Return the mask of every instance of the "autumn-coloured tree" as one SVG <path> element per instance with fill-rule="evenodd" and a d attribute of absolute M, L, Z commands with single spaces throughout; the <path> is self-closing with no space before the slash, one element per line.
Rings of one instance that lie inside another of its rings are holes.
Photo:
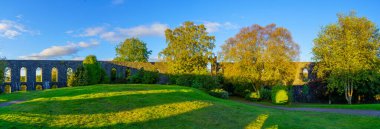
<path fill-rule="evenodd" d="M 317 64 L 314 69 L 317 73 L 317 77 L 327 80 L 329 91 L 339 90 L 337 91 L 345 94 L 345 98 L 350 105 L 351 103 L 352 97 L 354 90 L 364 86 L 359 84 L 361 80 L 366 80 L 374 70 L 378 74 L 379 64 L 379 57 L 380 39 L 378 30 L 373 22 L 364 17 L 357 17 L 353 11 L 348 15 L 338 15 L 338 22 L 336 23 L 325 26 L 314 41 L 314 47 L 313 49 L 314 59 Z"/>
<path fill-rule="evenodd" d="M 168 29 L 165 32 L 167 46 L 164 50 L 160 52 L 160 56 L 168 63 L 169 67 L 169 71 L 173 73 L 192 73 L 201 72 L 205 71 L 210 58 L 212 54 L 212 51 L 215 46 L 214 44 L 215 40 L 215 36 L 209 36 L 204 25 L 197 25 L 192 22 L 184 22 L 182 26 L 175 28 L 174 30 Z"/>
<path fill-rule="evenodd" d="M 114 58 L 114 61 L 120 61 L 137 62 L 147 62 L 150 54 L 151 54 L 152 51 L 148 50 L 145 43 L 137 38 L 128 38 L 123 42 L 119 44 L 116 48 L 116 51 L 117 57 Z"/>
<path fill-rule="evenodd" d="M 271 24 L 264 27 L 256 24 L 249 27 L 245 27 L 240 30 L 240 32 L 233 37 L 227 40 L 225 44 L 222 46 L 222 50 L 219 54 L 219 56 L 225 66 L 224 77 L 233 83 L 236 83 L 240 85 L 253 85 L 251 89 L 258 91 L 260 86 L 272 86 L 278 84 L 289 84 L 294 80 L 295 65 L 291 63 L 298 59 L 299 51 L 299 46 L 292 39 L 291 33 L 286 28 L 278 27 L 274 24 Z"/>

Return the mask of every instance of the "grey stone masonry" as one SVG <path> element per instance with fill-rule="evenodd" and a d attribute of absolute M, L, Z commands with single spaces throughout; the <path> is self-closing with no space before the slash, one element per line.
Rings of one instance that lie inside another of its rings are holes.
<path fill-rule="evenodd" d="M 59 87 L 65 87 L 67 83 L 67 71 L 70 67 L 74 72 L 78 67 L 82 65 L 82 61 L 68 60 L 6 60 L 7 67 L 11 69 L 11 82 L 5 82 L 0 85 L 0 90 L 3 91 L 6 85 L 10 85 L 12 87 L 12 91 L 17 91 L 21 89 L 21 85 L 26 85 L 28 90 L 35 90 L 36 85 L 42 85 L 45 90 L 56 84 Z M 125 77 L 125 70 L 130 69 L 132 74 L 136 73 L 136 69 L 129 68 L 125 66 L 114 64 L 110 61 L 99 61 L 101 67 L 105 70 L 110 78 L 112 68 L 116 69 L 118 75 Z M 27 80 L 25 83 L 20 81 L 21 70 L 22 66 L 26 68 Z M 58 72 L 58 82 L 52 82 L 51 76 L 53 68 L 57 68 Z M 42 71 L 42 82 L 36 82 L 36 69 L 41 67 Z"/>

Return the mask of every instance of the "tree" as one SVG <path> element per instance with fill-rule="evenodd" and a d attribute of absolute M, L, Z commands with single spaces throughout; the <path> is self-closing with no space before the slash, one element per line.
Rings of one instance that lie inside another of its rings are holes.
<path fill-rule="evenodd" d="M 0 77 L 0 84 L 1 84 L 5 81 L 4 78 L 4 72 L 6 71 L 4 71 L 6 67 L 6 63 L 7 64 L 5 60 L 7 59 L 4 57 L 2 58 L 0 58 L 0 74 L 1 72 Z"/>
<path fill-rule="evenodd" d="M 222 50 L 219 54 L 219 58 L 222 60 L 224 67 L 224 74 L 225 78 L 235 85 L 239 85 L 241 92 L 247 90 L 247 85 L 252 85 L 252 89 L 257 92 L 259 92 L 261 86 L 271 86 L 279 84 L 291 84 L 294 78 L 296 66 L 292 62 L 298 59 L 299 51 L 299 45 L 292 40 L 291 33 L 286 28 L 278 27 L 274 24 L 271 24 L 264 27 L 256 24 L 249 27 L 242 28 L 238 34 L 227 40 L 225 44 L 222 46 Z"/>
<path fill-rule="evenodd" d="M 338 15 L 338 22 L 336 23 L 325 26 L 314 41 L 314 47 L 313 49 L 314 59 L 317 64 L 314 69 L 317 73 L 317 76 L 326 80 L 328 84 L 327 87 L 330 92 L 336 90 L 340 93 L 344 92 L 345 98 L 350 105 L 351 103 L 352 97 L 354 90 L 364 86 L 360 85 L 360 81 L 367 78 L 371 75 L 369 71 L 376 71 L 378 74 L 379 53 L 380 41 L 378 29 L 377 29 L 375 24 L 364 17 L 357 17 L 353 11 L 348 15 Z"/>
<path fill-rule="evenodd" d="M 90 55 L 86 57 L 83 61 L 83 65 L 87 72 L 88 76 L 88 84 L 90 85 L 99 83 L 99 81 L 101 77 L 100 74 L 101 76 L 101 67 L 99 63 L 97 61 L 96 56 L 92 55 Z"/>
<path fill-rule="evenodd" d="M 207 70 L 206 69 L 209 61 L 209 57 L 212 55 L 212 51 L 215 46 L 214 41 L 215 43 L 215 36 L 209 36 L 204 25 L 196 25 L 192 22 L 183 22 L 183 25 L 173 30 L 169 29 L 168 28 L 165 32 L 167 46 L 164 50 L 160 52 L 160 56 L 169 64 L 169 71 L 173 73 L 194 73 Z"/>
<path fill-rule="evenodd" d="M 146 45 L 147 44 L 137 38 L 127 38 L 124 42 L 120 43 L 116 48 L 117 57 L 114 58 L 114 61 L 119 61 L 138 62 L 147 62 L 150 54 L 151 54 L 152 51 L 147 49 Z"/>

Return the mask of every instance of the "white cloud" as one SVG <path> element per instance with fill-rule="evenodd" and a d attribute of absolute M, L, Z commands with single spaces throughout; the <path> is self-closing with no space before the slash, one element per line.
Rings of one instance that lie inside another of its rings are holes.
<path fill-rule="evenodd" d="M 75 32 L 73 30 L 69 30 L 64 33 L 69 34 L 71 34 Z"/>
<path fill-rule="evenodd" d="M 40 52 L 25 56 L 19 56 L 20 59 L 28 59 L 32 60 L 47 59 L 56 58 L 64 56 L 67 56 L 75 54 L 82 49 L 91 47 L 96 46 L 100 43 L 94 40 L 89 42 L 69 43 L 67 45 L 61 46 L 52 46 L 43 50 Z"/>
<path fill-rule="evenodd" d="M 105 31 L 104 28 L 105 27 L 94 27 L 92 28 L 87 28 L 83 34 L 80 34 L 80 36 L 85 37 L 93 36 L 98 35 L 101 33 L 103 33 Z"/>
<path fill-rule="evenodd" d="M 226 30 L 235 29 L 239 28 L 239 26 L 235 24 L 233 24 L 229 22 L 220 23 L 218 22 L 212 22 L 206 21 L 203 23 L 207 29 L 207 32 L 211 33 L 216 32 L 217 32 L 223 29 Z"/>
<path fill-rule="evenodd" d="M 18 36 L 25 32 L 27 32 L 29 31 L 25 29 L 24 25 L 18 23 L 10 20 L 0 20 L 0 37 L 8 38 L 9 39 L 13 39 Z"/>
<path fill-rule="evenodd" d="M 124 2 L 124 0 L 112 0 L 112 4 L 117 5 L 125 3 Z"/>
<path fill-rule="evenodd" d="M 118 27 L 108 31 L 105 27 L 93 27 L 85 29 L 85 31 L 78 36 L 85 37 L 89 37 L 98 36 L 98 37 L 107 41 L 114 42 L 119 42 L 129 37 L 136 37 L 155 36 L 164 36 L 165 31 L 168 27 L 169 28 L 167 24 L 156 23 L 149 25 L 142 25 L 129 28 L 124 28 Z"/>

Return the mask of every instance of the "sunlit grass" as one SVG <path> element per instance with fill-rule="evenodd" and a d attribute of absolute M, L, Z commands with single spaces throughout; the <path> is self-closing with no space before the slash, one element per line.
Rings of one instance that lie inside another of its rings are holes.
<path fill-rule="evenodd" d="M 252 121 L 247 127 L 244 128 L 246 129 L 261 129 L 264 123 L 268 117 L 268 115 L 266 114 L 262 114 L 258 116 L 256 120 Z"/>
<path fill-rule="evenodd" d="M 136 128 L 152 128 L 156 129 L 167 128 L 179 128 L 183 129 L 190 128 L 207 128 L 228 129 L 232 128 L 236 129 L 251 128 L 360 128 L 373 128 L 380 127 L 380 118 L 325 113 L 309 112 L 286 111 L 256 107 L 232 101 L 215 98 L 199 90 L 187 87 L 162 85 L 101 85 L 81 87 L 61 88 L 52 90 L 36 91 L 22 93 L 0 94 L 0 100 L 8 101 L 17 100 L 26 100 L 22 103 L 0 108 L 0 128 L 23 128 L 27 129 L 34 128 Z"/>
<path fill-rule="evenodd" d="M 123 111 L 107 113 L 90 114 L 68 115 L 53 115 L 55 116 L 44 114 L 21 113 L 19 114 L 0 114 L 0 120 L 11 122 L 18 122 L 24 124 L 28 124 L 32 123 L 37 124 L 47 124 L 48 127 L 67 127 L 71 126 L 80 125 L 83 127 L 100 127 L 107 126 L 115 124 L 128 124 L 138 122 L 143 122 L 156 119 L 160 119 L 181 114 L 188 112 L 206 107 L 213 105 L 210 103 L 199 101 L 188 101 L 186 102 L 180 102 L 176 103 L 145 107 L 131 110 L 127 111 Z"/>

